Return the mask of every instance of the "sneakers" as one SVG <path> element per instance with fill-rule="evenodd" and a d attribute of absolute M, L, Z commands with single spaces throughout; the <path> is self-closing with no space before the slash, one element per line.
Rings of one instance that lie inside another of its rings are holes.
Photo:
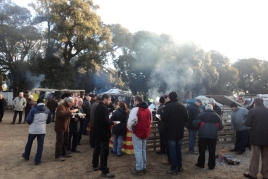
<path fill-rule="evenodd" d="M 112 178 L 116 177 L 115 176 L 115 175 L 109 173 L 105 174 L 103 173 L 102 172 L 101 177 Z"/>
<path fill-rule="evenodd" d="M 178 171 L 174 170 L 167 169 L 166 171 L 168 175 L 169 174 L 174 175 L 178 175 Z"/>
<path fill-rule="evenodd" d="M 189 151 L 188 153 L 191 154 L 196 155 L 200 154 L 196 151 Z"/>
<path fill-rule="evenodd" d="M 142 176 L 144 172 L 142 171 L 144 170 L 139 170 L 139 171 L 135 169 L 132 171 L 131 170 L 131 174 L 134 175 Z M 146 173 L 146 170 L 145 171 Z"/>
<path fill-rule="evenodd" d="M 29 160 L 29 158 L 26 158 L 24 153 L 22 153 L 22 157 L 26 160 Z"/>
<path fill-rule="evenodd" d="M 61 157 L 55 158 L 56 161 L 61 161 L 59 162 L 65 161 L 65 159 Z"/>

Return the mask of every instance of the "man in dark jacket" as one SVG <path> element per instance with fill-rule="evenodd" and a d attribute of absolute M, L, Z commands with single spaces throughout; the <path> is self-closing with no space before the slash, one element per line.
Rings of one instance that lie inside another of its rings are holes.
<path fill-rule="evenodd" d="M 208 168 L 212 170 L 215 166 L 215 159 L 216 143 L 218 135 L 218 131 L 222 130 L 224 126 L 219 115 L 213 111 L 213 109 L 212 105 L 208 104 L 205 107 L 205 111 L 204 111 L 196 117 L 196 118 L 193 123 L 193 127 L 196 129 L 199 129 L 198 133 L 199 137 L 198 145 L 199 149 L 199 155 L 198 160 L 196 166 L 202 168 L 204 168 L 205 162 L 205 151 L 208 146 L 209 155 Z"/>
<path fill-rule="evenodd" d="M 109 173 L 109 168 L 107 167 L 107 163 L 109 152 L 109 141 L 111 137 L 111 131 L 110 126 L 114 124 L 114 122 L 110 121 L 109 118 L 109 112 L 107 107 L 111 102 L 111 98 L 109 95 L 105 94 L 102 97 L 102 101 L 100 102 L 96 108 L 94 120 L 94 125 L 95 129 L 94 134 L 95 132 L 95 146 L 93 156 L 93 166 L 94 170 L 97 170 L 98 166 L 98 157 L 100 154 L 100 168 L 99 168 L 102 172 L 101 176 L 103 177 L 110 178 L 114 178 L 114 175 Z"/>
<path fill-rule="evenodd" d="M 166 138 L 168 141 L 170 153 L 171 163 L 170 169 L 167 170 L 167 173 L 175 175 L 179 174 L 178 173 L 178 171 L 182 171 L 182 156 L 181 147 L 184 130 L 185 123 L 188 119 L 188 114 L 187 110 L 184 105 L 178 102 L 177 92 L 171 92 L 170 94 L 169 92 L 169 97 L 170 101 L 168 102 L 163 110 L 161 115 L 161 119 L 165 124 L 166 128 L 165 130 Z"/>
<path fill-rule="evenodd" d="M 0 96 L 0 124 L 2 122 L 2 118 L 3 118 L 6 107 L 7 103 L 6 105 L 6 101 L 3 97 L 1 93 Z"/>
<path fill-rule="evenodd" d="M 194 150 L 194 146 L 195 146 L 197 130 L 194 129 L 192 124 L 196 117 L 199 115 L 200 111 L 199 107 L 202 105 L 202 101 L 200 99 L 196 99 L 195 102 L 187 107 L 188 112 L 189 116 L 189 120 L 185 123 L 187 124 L 185 125 L 188 130 L 189 142 L 189 147 L 188 152 L 191 154 L 198 154 L 198 152 Z"/>
<path fill-rule="evenodd" d="M 55 98 L 55 97 L 51 99 L 47 102 L 47 107 L 48 107 L 51 113 L 51 116 L 52 122 L 55 122 L 55 115 L 56 109 L 58 105 L 58 103 Z"/>
<path fill-rule="evenodd" d="M 264 106 L 263 101 L 263 99 L 259 98 L 255 98 L 254 100 L 254 104 L 255 108 L 249 110 L 245 124 L 248 127 L 250 127 L 249 134 L 249 142 L 251 145 L 251 152 L 252 150 L 249 169 L 249 173 L 248 174 L 244 173 L 245 178 L 257 178 L 257 176 L 259 168 L 259 157 L 260 153 L 261 155 L 262 164 L 261 171 L 263 178 L 263 179 L 267 179 L 268 177 L 268 136 L 268 122 L 267 118 L 268 114 L 268 109 Z"/>

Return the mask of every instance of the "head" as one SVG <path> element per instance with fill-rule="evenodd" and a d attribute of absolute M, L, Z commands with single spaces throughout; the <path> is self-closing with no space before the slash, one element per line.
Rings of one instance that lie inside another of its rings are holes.
<path fill-rule="evenodd" d="M 78 98 L 76 97 L 74 97 L 74 101 L 73 106 L 77 107 L 78 105 Z"/>
<path fill-rule="evenodd" d="M 19 95 L 19 97 L 23 97 L 23 92 L 20 92 Z"/>
<path fill-rule="evenodd" d="M 101 99 L 104 104 L 109 105 L 111 102 L 111 96 L 110 96 L 106 94 L 102 95 L 102 98 Z"/>
<path fill-rule="evenodd" d="M 202 101 L 199 99 L 197 99 L 196 98 L 195 103 L 197 106 L 201 106 L 202 105 Z"/>
<path fill-rule="evenodd" d="M 33 98 L 33 96 L 31 94 L 28 98 L 32 100 Z"/>
<path fill-rule="evenodd" d="M 37 100 L 37 104 L 42 103 L 44 103 L 44 100 L 40 98 Z"/>
<path fill-rule="evenodd" d="M 81 106 L 83 105 L 83 99 L 82 98 L 78 98 L 78 106 L 82 107 Z"/>
<path fill-rule="evenodd" d="M 211 104 L 207 104 L 205 107 L 206 110 L 213 110 L 213 106 Z"/>
<path fill-rule="evenodd" d="M 214 99 L 213 98 L 209 98 L 208 103 L 209 104 L 210 104 L 214 107 L 216 103 Z"/>
<path fill-rule="evenodd" d="M 66 100 L 67 104 L 68 102 L 69 107 L 73 106 L 74 102 L 74 98 L 72 97 L 68 97 Z"/>
<path fill-rule="evenodd" d="M 119 102 L 119 106 L 124 109 L 127 109 L 127 106 L 125 102 L 121 102 L 120 104 Z"/>
<path fill-rule="evenodd" d="M 86 96 L 86 100 L 89 101 L 91 100 L 91 97 L 90 96 Z"/>
<path fill-rule="evenodd" d="M 134 104 L 137 105 L 139 103 L 143 102 L 143 98 L 140 96 L 135 96 L 134 100 Z"/>
<path fill-rule="evenodd" d="M 176 92 L 174 91 L 173 91 L 169 93 L 168 96 L 168 97 L 171 101 L 174 100 L 178 99 L 178 96 Z"/>
<path fill-rule="evenodd" d="M 165 102 L 165 103 L 169 101 L 169 98 L 167 93 L 165 96 L 164 94 Z"/>
<path fill-rule="evenodd" d="M 0 99 L 4 98 L 3 97 L 2 93 L 1 95 L 0 93 Z"/>
<path fill-rule="evenodd" d="M 237 105 L 235 102 L 232 102 L 230 105 L 230 107 L 232 111 L 236 111 L 238 106 Z"/>
<path fill-rule="evenodd" d="M 159 99 L 159 103 L 162 104 L 166 103 L 165 102 L 165 99 L 162 95 Z"/>
<path fill-rule="evenodd" d="M 254 101 L 254 107 L 257 107 L 264 106 L 264 102 L 262 98 L 255 98 Z"/>

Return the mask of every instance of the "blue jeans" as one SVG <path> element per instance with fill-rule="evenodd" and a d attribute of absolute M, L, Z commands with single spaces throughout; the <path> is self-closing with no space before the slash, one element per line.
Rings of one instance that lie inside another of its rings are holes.
<path fill-rule="evenodd" d="M 189 134 L 189 151 L 192 152 L 194 151 L 195 141 L 196 143 L 196 138 L 197 130 L 188 130 Z"/>
<path fill-rule="evenodd" d="M 121 151 L 123 144 L 123 136 L 121 136 L 113 134 L 113 152 L 117 153 L 117 155 L 121 155 Z"/>
<path fill-rule="evenodd" d="M 181 150 L 182 140 L 176 140 L 178 141 L 172 140 L 168 140 L 169 147 L 170 153 L 170 161 L 171 163 L 170 170 L 175 171 L 176 171 L 180 168 L 182 167 L 182 152 Z"/>
<path fill-rule="evenodd" d="M 133 132 L 132 135 L 132 139 L 134 150 L 136 162 L 136 170 L 139 171 L 145 169 L 146 169 L 146 143 L 147 139 L 141 139 L 137 137 Z"/>
<path fill-rule="evenodd" d="M 42 155 L 43 150 L 43 146 L 44 142 L 45 134 L 29 134 L 28 136 L 28 140 L 25 147 L 24 155 L 25 159 L 29 159 L 30 154 L 31 152 L 32 144 L 35 138 L 37 137 L 37 143 L 38 143 L 36 156 L 35 157 L 35 163 L 40 163 Z"/>

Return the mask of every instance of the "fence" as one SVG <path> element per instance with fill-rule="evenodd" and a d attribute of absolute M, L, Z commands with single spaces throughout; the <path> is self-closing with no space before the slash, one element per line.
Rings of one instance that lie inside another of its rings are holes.
<path fill-rule="evenodd" d="M 232 134 L 231 131 L 231 109 L 229 108 L 223 108 L 223 113 L 222 120 L 224 124 L 224 128 L 223 130 L 219 132 L 218 139 L 218 144 L 222 145 L 228 143 L 234 143 L 235 141 L 235 134 Z M 156 121 L 152 122 L 151 131 L 151 133 L 147 141 L 147 150 L 158 150 L 160 147 L 160 141 L 158 129 L 157 124 L 159 122 L 154 122 Z M 182 140 L 182 148 L 188 148 L 188 131 L 185 127 L 184 132 L 184 137 Z M 198 141 L 198 140 L 196 140 L 196 146 Z M 198 139 L 198 135 L 197 134 L 197 139 Z"/>

